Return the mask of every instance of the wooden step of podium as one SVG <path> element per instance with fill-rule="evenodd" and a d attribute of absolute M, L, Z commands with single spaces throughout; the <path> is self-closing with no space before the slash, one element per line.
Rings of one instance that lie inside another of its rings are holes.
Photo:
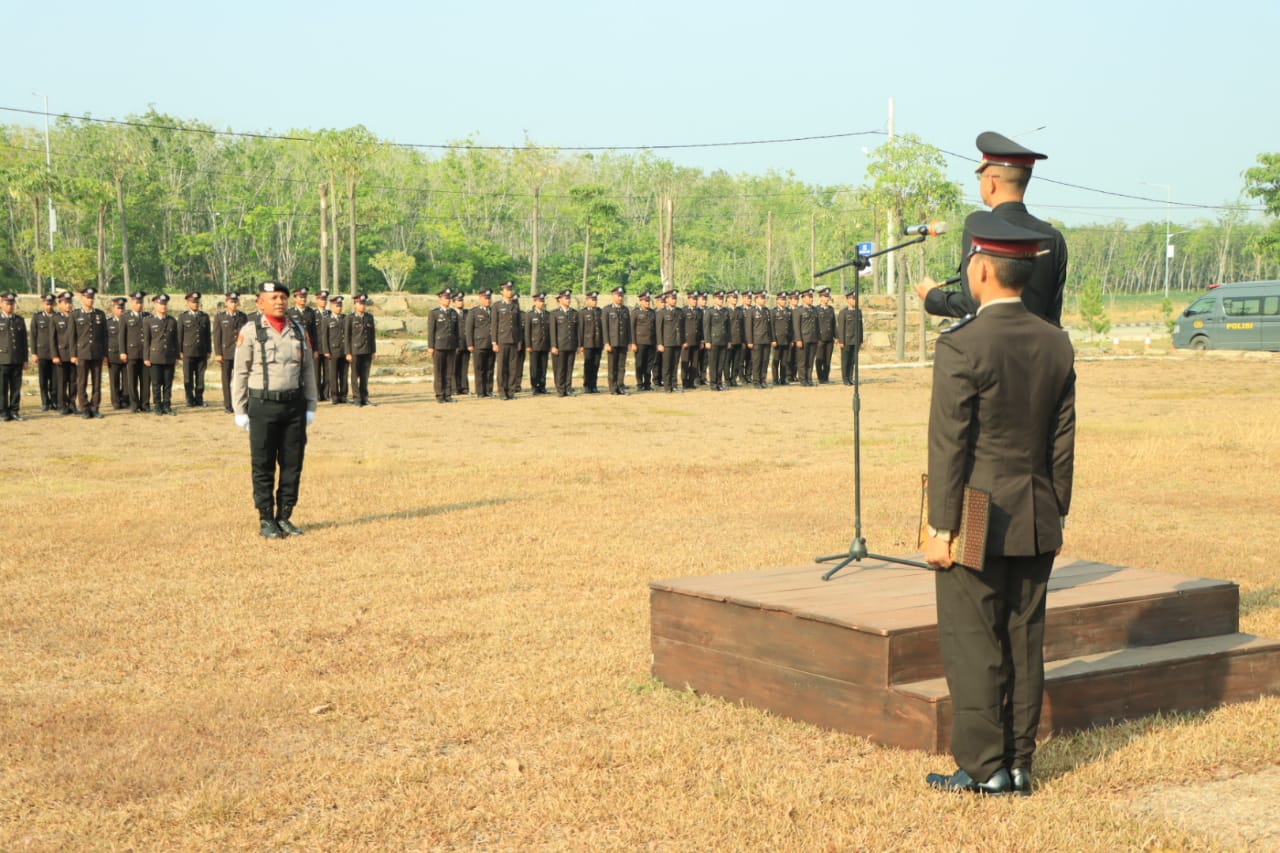
<path fill-rule="evenodd" d="M 1046 663 L 1044 704 L 1039 735 L 1082 729 L 1162 712 L 1193 712 L 1280 693 L 1280 641 L 1239 633 L 1078 656 Z M 951 717 L 950 695 L 944 678 L 895 685 L 891 690 L 910 703 L 923 703 L 931 708 L 924 715 L 932 719 L 937 741 L 926 748 L 945 752 L 948 743 Z"/>

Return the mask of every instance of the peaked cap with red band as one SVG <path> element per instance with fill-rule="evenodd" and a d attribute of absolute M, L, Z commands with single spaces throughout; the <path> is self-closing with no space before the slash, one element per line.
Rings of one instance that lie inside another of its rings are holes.
<path fill-rule="evenodd" d="M 1043 234 L 1016 226 L 988 211 L 977 211 L 966 217 L 965 228 L 971 239 L 971 253 L 1011 258 L 1034 258 L 1042 254 L 1040 244 L 1049 238 Z"/>
<path fill-rule="evenodd" d="M 1047 155 L 1033 151 L 996 132 L 989 131 L 979 134 L 975 143 L 982 156 L 982 160 L 974 173 L 980 173 L 987 167 L 993 165 L 1032 168 L 1036 161 L 1047 159 Z"/>

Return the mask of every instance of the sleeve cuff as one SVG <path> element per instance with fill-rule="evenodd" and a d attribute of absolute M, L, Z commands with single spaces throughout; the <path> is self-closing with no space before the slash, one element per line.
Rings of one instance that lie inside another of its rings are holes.
<path fill-rule="evenodd" d="M 931 525 L 928 525 L 928 533 L 931 538 L 936 538 L 943 542 L 948 543 L 953 539 L 953 532 L 950 530 L 939 530 Z"/>

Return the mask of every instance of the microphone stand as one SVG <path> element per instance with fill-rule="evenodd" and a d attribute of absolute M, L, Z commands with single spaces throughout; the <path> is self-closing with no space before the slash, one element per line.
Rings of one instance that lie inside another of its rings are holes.
<path fill-rule="evenodd" d="M 854 307 L 859 333 L 858 340 L 854 348 L 852 373 L 853 383 L 854 477 L 855 533 L 847 552 L 814 558 L 817 564 L 839 561 L 821 576 L 824 581 L 830 580 L 835 574 L 852 562 L 859 562 L 868 558 L 930 570 L 933 568 L 925 563 L 869 552 L 862 531 L 861 506 L 860 419 L 860 406 L 859 353 L 862 343 L 862 314 L 860 304 L 860 274 L 854 280 Z M 859 273 L 870 265 L 870 259 L 925 241 L 928 236 L 922 234 L 910 240 L 867 255 L 860 255 L 849 261 L 816 273 L 814 279 L 851 266 L 858 268 Z"/>

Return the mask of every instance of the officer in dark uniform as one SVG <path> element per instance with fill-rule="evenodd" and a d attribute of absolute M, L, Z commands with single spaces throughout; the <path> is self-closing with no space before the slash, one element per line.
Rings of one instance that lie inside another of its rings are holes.
<path fill-rule="evenodd" d="M 604 338 L 602 320 L 602 311 L 598 306 L 598 292 L 592 291 L 586 294 L 584 307 L 578 311 L 579 319 L 580 351 L 583 356 L 583 386 L 585 394 L 598 394 L 598 374 L 604 346 Z"/>
<path fill-rule="evenodd" d="M 774 340 L 776 345 L 773 350 L 772 367 L 773 385 L 788 385 L 790 378 L 790 374 L 793 363 L 792 317 L 791 310 L 787 304 L 787 293 L 779 292 L 776 297 L 776 303 L 772 311 Z"/>
<path fill-rule="evenodd" d="M 1036 259 L 1036 268 L 1031 280 L 1023 289 L 1022 298 L 1029 311 L 1060 326 L 1068 259 L 1067 247 L 1063 235 L 1050 224 L 1033 216 L 1026 208 L 1024 197 L 1036 161 L 1047 159 L 1047 155 L 1026 148 L 1000 134 L 988 131 L 977 136 L 976 145 L 983 157 L 977 169 L 982 200 L 996 216 L 1016 226 L 1038 232 L 1047 238 L 1042 248 L 1047 252 Z M 962 318 L 976 311 L 977 302 L 967 290 L 966 268 L 972 236 L 967 231 L 962 235 L 961 291 L 944 290 L 932 278 L 925 278 L 914 287 L 928 314 Z"/>
<path fill-rule="evenodd" d="M 726 362 L 725 369 L 727 385 L 731 387 L 737 387 L 740 381 L 742 354 L 746 351 L 744 335 L 745 327 L 743 310 L 739 304 L 740 294 L 736 289 L 726 293 L 727 307 L 730 316 L 729 323 L 730 335 L 729 342 L 726 352 Z"/>
<path fill-rule="evenodd" d="M 483 289 L 477 294 L 478 304 L 468 311 L 465 323 L 464 335 L 468 352 L 471 353 L 474 372 L 474 380 L 477 396 L 481 398 L 493 398 L 495 346 L 490 289 Z"/>
<path fill-rule="evenodd" d="M 74 351 L 73 345 L 74 323 L 71 309 L 72 301 L 70 292 L 63 292 L 57 295 L 57 310 L 54 315 L 54 350 L 55 380 L 57 384 L 57 405 L 62 416 L 68 416 L 75 413 L 76 397 L 75 367 L 73 363 Z"/>
<path fill-rule="evenodd" d="M 287 293 L 283 285 L 269 281 L 259 285 L 255 319 L 243 327 L 238 335 L 232 394 L 236 425 L 249 432 L 254 503 L 259 515 L 261 536 L 271 539 L 304 534 L 290 519 L 298 499 L 308 428 L 314 420 L 317 402 L 314 361 L 307 334 L 295 320 L 286 316 Z"/>
<path fill-rule="evenodd" d="M 167 314 L 168 294 L 160 293 L 151 298 L 156 313 L 147 317 L 143 327 L 143 363 L 149 368 L 156 415 L 176 415 L 172 408 L 171 397 L 175 366 L 180 352 L 178 344 L 178 325 L 175 319 Z"/>
<path fill-rule="evenodd" d="M 434 392 L 438 403 L 454 402 L 452 398 L 453 384 L 453 365 L 457 349 L 457 342 L 461 336 L 460 318 L 452 306 L 452 291 L 447 288 L 438 293 L 439 305 L 428 314 L 428 354 L 432 359 Z"/>
<path fill-rule="evenodd" d="M 470 309 L 465 308 L 464 295 L 460 289 L 453 292 L 452 301 L 452 307 L 459 317 L 460 331 L 453 369 L 453 393 L 460 395 L 466 395 L 470 394 L 469 381 L 470 353 L 467 348 L 465 334 L 466 322 Z"/>
<path fill-rule="evenodd" d="M 651 296 L 647 291 L 641 293 L 638 298 L 638 305 L 630 311 L 630 324 L 631 349 L 635 356 L 635 371 L 637 388 L 641 391 L 652 391 L 655 366 L 656 345 L 658 341 L 656 331 L 656 311 L 650 306 Z"/>
<path fill-rule="evenodd" d="M 663 293 L 664 308 L 656 312 L 656 326 L 655 331 L 661 362 L 662 383 L 668 394 L 677 390 L 677 365 L 683 351 L 686 347 L 684 336 L 685 323 L 683 313 L 676 305 L 677 294 L 674 290 Z"/>
<path fill-rule="evenodd" d="M 125 365 L 125 379 L 131 413 L 150 411 L 151 388 L 150 372 L 144 362 L 144 339 L 145 323 L 150 314 L 142 310 L 144 297 L 143 292 L 135 292 L 129 295 L 129 308 L 124 314 L 120 345 L 120 359 Z"/>
<path fill-rule="evenodd" d="M 704 349 L 709 353 L 709 382 L 714 391 L 724 390 L 728 365 L 726 356 L 732 332 L 733 316 L 732 311 L 725 306 L 725 291 L 716 291 L 713 295 L 713 305 L 704 312 L 702 335 Z"/>
<path fill-rule="evenodd" d="M 813 368 L 816 358 L 819 339 L 817 310 L 813 305 L 813 290 L 807 290 L 800 293 L 802 304 L 792 310 L 793 337 L 795 342 L 796 373 L 802 386 L 813 387 Z"/>
<path fill-rule="evenodd" d="M 111 313 L 106 317 L 107 335 L 107 353 L 105 360 L 108 371 L 108 381 L 110 397 L 113 410 L 128 409 L 125 385 L 125 364 L 120 358 L 120 354 L 123 323 L 123 313 L 127 300 L 121 296 L 112 300 Z"/>
<path fill-rule="evenodd" d="M 286 314 L 301 326 L 313 348 L 318 337 L 318 317 L 316 309 L 307 304 L 309 294 L 307 288 L 303 287 L 292 290 L 293 304 L 286 310 Z"/>
<path fill-rule="evenodd" d="M 201 294 L 197 292 L 186 293 L 187 310 L 183 312 L 177 320 L 177 333 L 178 356 L 183 365 L 183 373 L 185 402 L 188 407 L 204 407 L 204 386 L 208 357 L 212 350 L 212 329 L 209 316 L 200 308 Z"/>
<path fill-rule="evenodd" d="M 508 281 L 501 285 L 501 299 L 492 306 L 492 320 L 494 340 L 493 349 L 496 356 L 496 381 L 499 397 L 504 400 L 513 400 L 520 383 L 520 354 L 523 348 L 523 323 L 519 302 L 515 296 L 513 283 Z"/>
<path fill-rule="evenodd" d="M 836 345 L 841 349 L 841 364 L 843 384 L 853 386 L 853 371 L 863 339 L 863 324 L 861 311 L 858 305 L 856 291 L 851 291 L 846 294 L 847 306 L 838 314 Z"/>
<path fill-rule="evenodd" d="M 831 302 L 830 287 L 823 287 L 818 292 L 820 303 L 816 308 L 818 327 L 818 342 L 815 359 L 818 384 L 828 384 L 834 347 L 836 323 L 836 314 Z"/>
<path fill-rule="evenodd" d="M 550 313 L 551 324 L 550 329 L 551 353 L 553 365 L 553 375 L 558 397 L 572 396 L 573 373 L 575 358 L 580 345 L 580 318 L 578 312 L 569 305 L 573 293 L 569 290 L 561 290 L 557 297 L 557 308 Z"/>
<path fill-rule="evenodd" d="M 374 316 L 368 312 L 369 298 L 366 294 L 360 294 L 353 297 L 354 313 L 348 317 L 346 331 L 348 346 L 347 359 L 352 365 L 352 381 L 355 386 L 355 404 L 360 407 L 373 405 L 368 397 L 368 382 L 372 364 L 376 355 L 376 332 Z"/>
<path fill-rule="evenodd" d="M 41 411 L 48 411 L 56 407 L 58 397 L 56 376 L 58 372 L 53 360 L 56 353 L 54 341 L 54 308 L 55 298 L 51 295 L 44 295 L 42 299 L 41 309 L 33 315 L 30 321 L 29 337 L 31 353 L 37 363 L 37 377 L 41 400 Z"/>
<path fill-rule="evenodd" d="M 602 333 L 605 351 L 608 355 L 607 365 L 609 389 L 612 395 L 626 395 L 626 360 L 628 351 L 631 347 L 631 313 L 624 303 L 625 289 L 620 286 L 612 289 L 610 296 L 610 304 L 602 310 Z"/>
<path fill-rule="evenodd" d="M 541 294 L 535 294 L 533 298 L 533 310 L 524 315 L 523 338 L 526 350 L 529 354 L 529 374 L 531 390 L 534 395 L 543 395 L 547 393 L 545 384 L 548 355 L 551 349 L 551 318 L 544 309 L 545 297 Z"/>
<path fill-rule="evenodd" d="M 751 356 L 751 382 L 758 389 L 765 389 L 771 354 L 777 346 L 773 330 L 773 314 L 766 304 L 766 293 L 758 290 L 754 295 L 755 305 L 746 319 L 746 338 L 748 351 Z"/>
<path fill-rule="evenodd" d="M 26 321 L 15 312 L 16 294 L 9 292 L 0 295 L 0 421 L 6 422 L 24 420 L 20 415 L 20 405 L 22 374 L 28 360 L 28 338 Z"/>
<path fill-rule="evenodd" d="M 323 334 L 323 354 L 329 365 L 331 382 L 330 395 L 331 404 L 346 404 L 348 394 L 348 345 L 346 337 L 346 317 L 343 313 L 343 296 L 331 297 L 330 303 L 332 310 Z"/>
<path fill-rule="evenodd" d="M 702 314 L 698 307 L 698 293 L 691 291 L 686 294 L 686 300 L 683 312 L 682 329 L 684 344 L 682 351 L 682 388 L 693 389 L 697 387 L 700 377 L 701 366 L 699 353 L 702 349 Z"/>
<path fill-rule="evenodd" d="M 231 291 L 224 296 L 224 309 L 216 315 L 213 325 L 213 354 L 221 369 L 221 384 L 224 400 L 224 411 L 229 414 L 234 412 L 231 394 L 236 343 L 239 331 L 247 321 L 246 315 L 239 310 L 239 294 Z"/>
<path fill-rule="evenodd" d="M 1062 529 L 1071 501 L 1075 426 L 1075 378 L 1072 346 L 1067 334 L 1029 310 L 1020 293 L 1036 274 L 1038 251 L 1045 234 L 1013 225 L 993 212 L 972 213 L 965 222 L 973 251 L 966 269 L 968 292 L 980 303 L 975 317 L 953 325 L 937 340 L 928 435 L 928 538 L 924 557 L 935 569 L 939 645 L 952 704 L 951 749 L 959 768 L 952 775 L 930 774 L 925 781 L 934 788 L 996 795 L 1031 792 L 1031 770 L 1044 686 L 1043 649 L 1046 588 L 1055 555 L 1062 549 Z M 990 493 L 989 527 L 982 571 L 953 564 L 952 537 L 962 522 L 962 490 L 967 485 Z"/>
<path fill-rule="evenodd" d="M 316 372 L 318 401 L 327 401 L 329 397 L 329 377 L 331 365 L 329 361 L 324 358 L 321 346 L 321 337 L 326 330 L 328 319 L 332 313 L 328 306 L 330 293 L 326 290 L 320 290 L 315 296 L 316 301 L 314 334 L 312 341 L 315 348 Z"/>
<path fill-rule="evenodd" d="M 76 367 L 76 384 L 78 405 L 82 416 L 87 419 L 102 417 L 100 409 L 102 364 L 108 353 L 108 335 L 105 312 L 93 306 L 97 291 L 93 288 L 86 288 L 80 292 L 82 305 L 72 315 L 71 332 L 72 362 Z"/>

